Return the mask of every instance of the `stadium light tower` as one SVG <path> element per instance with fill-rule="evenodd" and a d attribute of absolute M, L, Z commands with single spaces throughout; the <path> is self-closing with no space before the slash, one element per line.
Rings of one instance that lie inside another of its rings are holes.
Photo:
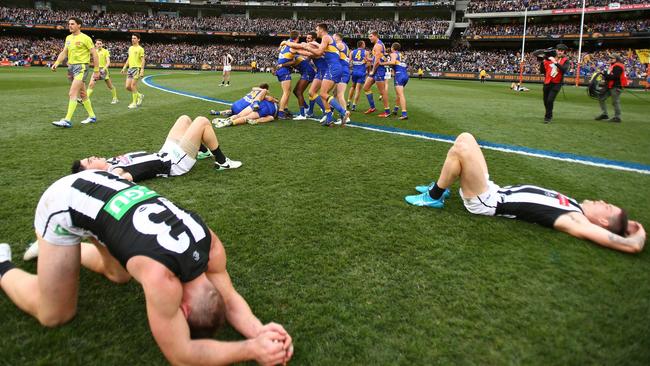
<path fill-rule="evenodd" d="M 519 83 L 520 85 L 523 81 L 524 59 L 525 44 L 527 27 L 527 9 L 529 4 L 528 0 L 524 0 L 523 4 L 525 8 L 524 15 L 524 26 L 522 40 L 522 47 L 520 55 L 520 64 Z"/>
<path fill-rule="evenodd" d="M 585 6 L 586 0 L 582 0 L 582 7 L 581 20 L 580 29 L 579 44 L 578 57 L 575 78 L 575 87 L 579 86 L 580 74 L 581 58 L 581 54 L 583 39 L 584 20 L 585 14 Z"/>

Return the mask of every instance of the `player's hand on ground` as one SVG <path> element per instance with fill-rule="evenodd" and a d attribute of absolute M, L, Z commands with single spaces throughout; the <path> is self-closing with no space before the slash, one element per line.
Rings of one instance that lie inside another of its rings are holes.
<path fill-rule="evenodd" d="M 285 363 L 287 353 L 284 348 L 284 342 L 285 336 L 278 332 L 270 330 L 262 332 L 255 338 L 251 340 L 250 339 L 254 358 L 260 365 L 271 366 Z"/>
<path fill-rule="evenodd" d="M 286 354 L 285 359 L 283 362 L 284 363 L 288 362 L 291 358 L 293 354 L 293 349 L 292 339 L 288 332 L 284 328 L 282 325 L 272 322 L 267 324 L 260 328 L 260 333 L 267 331 L 274 331 L 286 337 L 285 338 L 283 344 L 283 348 Z"/>

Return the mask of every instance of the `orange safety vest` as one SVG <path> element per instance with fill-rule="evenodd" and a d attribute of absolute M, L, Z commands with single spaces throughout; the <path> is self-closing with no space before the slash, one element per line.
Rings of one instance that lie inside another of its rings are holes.
<path fill-rule="evenodd" d="M 623 70 L 621 75 L 620 77 L 620 81 L 621 87 L 625 87 L 628 86 L 628 80 L 625 71 L 625 67 L 623 63 L 619 62 L 614 62 L 616 63 L 611 64 L 609 68 L 609 74 L 612 74 L 613 72 L 614 67 L 618 66 L 619 67 Z M 608 88 L 611 89 L 614 87 L 615 80 L 609 80 L 608 83 Z"/>

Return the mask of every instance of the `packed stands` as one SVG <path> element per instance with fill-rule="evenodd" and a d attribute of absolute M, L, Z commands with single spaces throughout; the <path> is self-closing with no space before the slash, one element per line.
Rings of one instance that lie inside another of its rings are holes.
<path fill-rule="evenodd" d="M 466 11 L 468 13 L 485 13 L 504 12 L 523 11 L 524 7 L 524 1 L 520 0 L 471 0 Z M 582 0 L 529 0 L 528 11 L 542 10 L 563 9 L 576 9 L 582 7 Z M 649 0 L 586 0 L 586 7 L 591 7 L 606 6 L 614 2 L 624 5 L 643 4 L 647 4 Z"/>
<path fill-rule="evenodd" d="M 617 20 L 598 22 L 587 22 L 584 29 L 584 33 L 605 32 L 650 32 L 650 19 L 636 19 L 634 20 Z M 523 24 L 482 24 L 472 23 L 465 32 L 465 35 L 471 36 L 478 35 L 482 36 L 497 35 L 523 35 Z M 527 35 L 576 34 L 580 32 L 580 23 L 557 23 L 555 24 L 528 24 L 526 31 Z"/>

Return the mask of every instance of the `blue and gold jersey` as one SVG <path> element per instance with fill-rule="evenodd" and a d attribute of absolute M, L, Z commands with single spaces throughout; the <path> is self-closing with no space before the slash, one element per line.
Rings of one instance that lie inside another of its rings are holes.
<path fill-rule="evenodd" d="M 400 52 L 395 51 L 397 63 L 393 66 L 395 71 L 395 73 L 406 73 L 407 71 L 408 66 L 407 65 L 402 58 L 402 56 Z"/>
<path fill-rule="evenodd" d="M 241 99 L 249 103 L 253 103 L 254 102 L 256 97 L 261 93 L 261 90 L 253 90 L 250 92 Z"/>
<path fill-rule="evenodd" d="M 285 45 L 281 46 L 278 58 L 277 64 L 283 64 L 288 62 L 292 62 L 294 59 L 295 55 L 291 50 L 289 46 Z M 290 39 L 286 41 L 292 41 Z"/>
<path fill-rule="evenodd" d="M 386 57 L 385 59 L 386 54 L 386 50 L 384 45 L 382 41 L 378 39 L 377 44 L 381 46 L 381 56 L 379 60 L 379 62 L 383 62 L 386 61 Z M 373 65 L 376 61 L 376 57 L 373 51 L 372 59 Z"/>
<path fill-rule="evenodd" d="M 345 42 L 341 42 L 342 46 L 343 44 L 343 49 L 339 49 L 339 55 L 341 62 L 342 66 L 349 66 L 350 62 L 350 52 L 348 47 L 346 43 Z"/>
<path fill-rule="evenodd" d="M 322 39 L 329 39 L 330 43 L 328 45 L 325 49 L 323 56 L 328 65 L 338 64 L 340 59 L 340 52 L 336 45 L 334 39 L 329 35 L 325 35 Z"/>
<path fill-rule="evenodd" d="M 366 50 L 359 48 L 352 51 L 351 55 L 351 59 L 353 66 L 353 72 L 357 74 L 362 74 L 366 72 Z"/>

